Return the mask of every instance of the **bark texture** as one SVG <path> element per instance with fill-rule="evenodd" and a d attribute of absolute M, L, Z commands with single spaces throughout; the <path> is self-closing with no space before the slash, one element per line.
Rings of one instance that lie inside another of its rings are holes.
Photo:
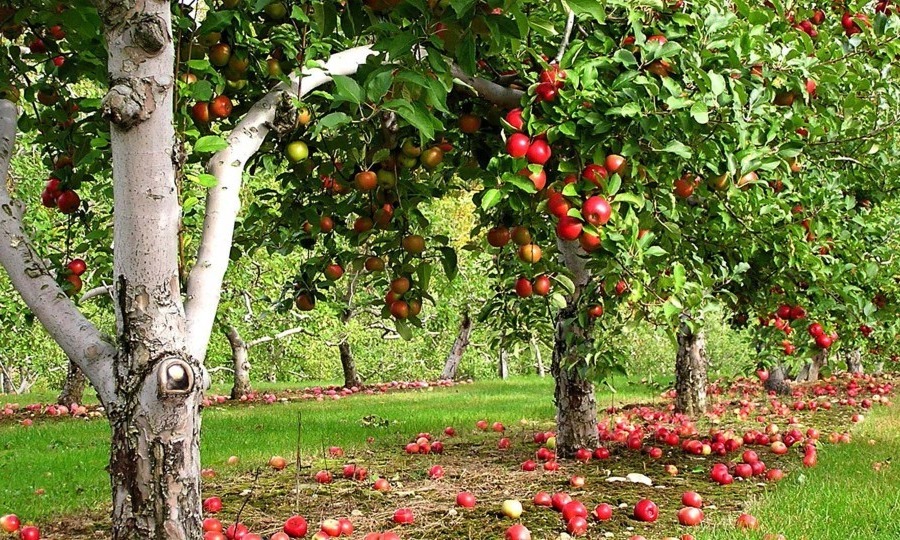
<path fill-rule="evenodd" d="M 68 365 L 66 378 L 64 382 L 63 387 L 57 399 L 57 403 L 61 405 L 69 406 L 74 403 L 81 404 L 83 401 L 83 396 L 86 383 L 86 379 L 82 371 L 74 362 L 70 361 Z"/>
<path fill-rule="evenodd" d="M 542 378 L 546 376 L 546 371 L 540 346 L 537 340 L 533 336 L 529 344 L 531 345 L 536 364 L 535 363 L 536 374 Z"/>
<path fill-rule="evenodd" d="M 353 356 L 349 340 L 345 337 L 338 345 L 344 380 L 344 386 L 347 388 L 357 387 L 361 385 L 362 381 L 356 368 L 355 360 Z"/>
<path fill-rule="evenodd" d="M 598 443 L 596 403 L 593 384 L 584 377 L 577 367 L 582 360 L 579 356 L 579 347 L 589 340 L 589 329 L 580 326 L 577 319 L 577 303 L 590 277 L 577 242 L 559 241 L 560 256 L 563 263 L 572 274 L 575 291 L 567 298 L 568 306 L 559 312 L 556 321 L 551 372 L 555 379 L 555 402 L 557 409 L 557 453 L 563 457 L 572 457 L 578 448 L 596 448 Z"/>
<path fill-rule="evenodd" d="M 456 376 L 457 371 L 463 355 L 469 344 L 473 326 L 473 322 L 468 312 L 464 310 L 457 336 L 452 346 L 445 363 L 440 379 L 443 380 L 453 380 Z"/>
<path fill-rule="evenodd" d="M 708 362 L 705 345 L 705 338 L 703 332 L 693 332 L 687 324 L 681 324 L 677 337 L 678 345 L 675 367 L 676 373 L 675 388 L 676 392 L 675 411 L 694 417 L 704 414 L 707 409 L 707 387 L 708 381 L 707 374 Z"/>
<path fill-rule="evenodd" d="M 846 357 L 847 369 L 849 373 L 858 374 L 863 374 L 863 368 L 861 356 L 861 350 L 855 349 L 846 353 Z"/>
<path fill-rule="evenodd" d="M 787 380 L 787 373 L 785 367 L 781 365 L 775 365 L 769 371 L 769 377 L 764 383 L 764 387 L 767 391 L 782 395 L 787 395 L 791 393 L 791 387 Z"/>
<path fill-rule="evenodd" d="M 814 356 L 811 361 L 804 366 L 798 374 L 795 380 L 798 382 L 814 382 L 819 379 L 820 371 L 827 361 L 827 350 L 821 350 Z"/>
<path fill-rule="evenodd" d="M 114 365 L 117 402 L 107 410 L 112 429 L 110 472 L 113 493 L 112 540 L 199 540 L 201 532 L 199 433 L 200 429 L 199 402 L 206 378 L 201 360 L 186 353 L 186 327 L 178 272 L 178 237 L 181 215 L 176 184 L 175 137 L 173 119 L 174 52 L 169 2 L 116 3 L 103 1 L 100 6 L 108 52 L 108 68 L 111 89 L 103 100 L 102 113 L 111 123 L 111 150 L 113 167 L 114 225 L 114 279 L 119 351 Z"/>
<path fill-rule="evenodd" d="M 237 328 L 233 326 L 229 326 L 226 336 L 232 350 L 233 380 L 233 384 L 231 392 L 231 399 L 236 400 L 252 391 L 250 377 L 249 348 L 247 344 L 242 338 Z"/>
<path fill-rule="evenodd" d="M 503 380 L 507 379 L 509 376 L 508 353 L 505 347 L 501 347 L 499 354 L 498 361 L 498 377 Z"/>

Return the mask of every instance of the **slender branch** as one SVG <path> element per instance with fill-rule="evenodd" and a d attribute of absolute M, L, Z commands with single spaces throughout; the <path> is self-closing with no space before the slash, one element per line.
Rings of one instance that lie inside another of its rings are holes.
<path fill-rule="evenodd" d="M 83 371 L 97 391 L 99 399 L 107 406 L 115 401 L 115 384 L 113 376 L 112 361 L 116 354 L 116 349 L 78 309 L 53 278 L 41 258 L 31 245 L 30 239 L 23 230 L 18 203 L 12 200 L 5 181 L 7 176 L 15 142 L 18 111 L 10 101 L 0 99 L 0 180 L 0 230 L 0 262 L 8 274 L 13 287 L 21 294 L 22 298 L 44 327 L 72 361 Z"/>
<path fill-rule="evenodd" d="M 559 63 L 564 55 L 569 44 L 575 21 L 575 12 L 567 8 L 568 13 L 567 18 L 566 26 L 564 31 L 563 38 L 561 42 L 556 56 L 554 59 L 554 63 Z"/>
<path fill-rule="evenodd" d="M 80 300 L 84 302 L 100 296 L 107 295 L 113 300 L 115 300 L 114 295 L 114 286 L 112 285 L 105 284 L 103 285 L 89 290 L 83 294 Z"/>
<path fill-rule="evenodd" d="M 272 336 L 265 336 L 246 343 L 247 349 L 261 344 L 279 340 L 299 333 L 312 337 L 317 337 L 315 334 L 307 330 L 303 327 L 296 327 L 281 332 Z"/>
<path fill-rule="evenodd" d="M 375 53 L 369 45 L 337 53 L 330 58 L 321 69 L 304 69 L 302 80 L 292 79 L 291 84 L 281 83 L 253 106 L 228 137 L 229 146 L 212 157 L 208 166 L 209 172 L 217 178 L 217 185 L 209 192 L 201 242 L 196 263 L 189 274 L 187 286 L 186 310 L 189 355 L 199 359 L 205 357 L 220 296 L 222 282 L 227 269 L 235 222 L 240 206 L 240 191 L 244 169 L 248 161 L 259 149 L 275 116 L 276 106 L 283 93 L 289 92 L 299 97 L 330 81 L 333 75 L 351 75 Z"/>

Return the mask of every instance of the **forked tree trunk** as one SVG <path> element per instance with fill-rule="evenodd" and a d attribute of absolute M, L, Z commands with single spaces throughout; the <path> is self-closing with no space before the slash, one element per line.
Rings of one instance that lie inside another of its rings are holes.
<path fill-rule="evenodd" d="M 578 357 L 579 346 L 590 339 L 589 329 L 580 326 L 577 315 L 578 301 L 590 277 L 577 242 L 559 242 L 560 256 L 567 269 L 572 273 L 576 291 L 567 298 L 568 306 L 559 311 L 556 322 L 551 372 L 555 379 L 555 402 L 557 410 L 557 453 L 563 457 L 572 457 L 579 448 L 596 448 L 598 443 L 596 403 L 593 384 L 584 377 L 577 367 L 585 361 Z"/>
<path fill-rule="evenodd" d="M 814 355 L 811 361 L 804 366 L 798 374 L 795 380 L 798 382 L 814 382 L 818 380 L 821 368 L 824 366 L 827 360 L 827 351 L 823 349 Z"/>
<path fill-rule="evenodd" d="M 854 374 L 863 374 L 863 367 L 861 357 L 861 351 L 858 349 L 854 349 L 846 353 L 846 358 L 847 368 L 848 372 Z"/>
<path fill-rule="evenodd" d="M 174 54 L 169 2 L 99 3 L 108 51 L 108 70 L 111 87 L 102 104 L 103 116 L 111 122 L 111 158 L 113 164 L 115 301 L 119 349 L 115 364 L 116 400 L 106 408 L 112 429 L 110 472 L 113 493 L 112 540 L 199 540 L 202 527 L 199 442 L 200 423 L 199 406 L 206 376 L 202 369 L 202 358 L 187 354 L 186 322 L 179 277 L 178 237 L 181 215 L 176 182 L 175 136 L 173 118 Z"/>
<path fill-rule="evenodd" d="M 707 409 L 707 387 L 708 381 L 707 374 L 708 362 L 705 346 L 705 340 L 702 330 L 694 333 L 687 324 L 682 323 L 679 329 L 677 338 L 678 344 L 675 367 L 676 374 L 675 385 L 676 394 L 675 411 L 694 417 L 704 414 Z"/>
<path fill-rule="evenodd" d="M 237 328 L 233 326 L 229 326 L 226 335 L 232 350 L 233 378 L 233 385 L 231 391 L 231 399 L 236 400 L 250 393 L 252 389 L 250 378 L 249 348 L 247 343 L 243 340 Z"/>
<path fill-rule="evenodd" d="M 791 393 L 791 385 L 786 381 L 787 375 L 784 365 L 780 365 L 773 366 L 769 371 L 769 377 L 764 383 L 764 389 L 767 391 L 782 395 L 786 395 Z"/>
<path fill-rule="evenodd" d="M 82 404 L 86 382 L 86 378 L 80 368 L 73 362 L 69 360 L 66 378 L 64 382 L 63 387 L 57 399 L 57 404 L 68 406 L 72 405 L 73 403 Z"/>
<path fill-rule="evenodd" d="M 457 371 L 463 355 L 469 344 L 473 325 L 472 319 L 470 317 L 468 311 L 464 311 L 460 324 L 459 330 L 456 338 L 446 360 L 444 368 L 440 377 L 441 380 L 453 380 L 456 376 Z"/>

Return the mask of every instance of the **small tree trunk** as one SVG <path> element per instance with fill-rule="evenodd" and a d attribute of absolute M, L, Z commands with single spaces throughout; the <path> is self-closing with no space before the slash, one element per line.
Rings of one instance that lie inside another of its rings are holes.
<path fill-rule="evenodd" d="M 784 366 L 779 364 L 769 370 L 769 377 L 764 383 L 765 390 L 774 392 L 781 395 L 786 395 L 791 393 L 791 389 L 790 385 L 786 380 L 787 375 Z"/>
<path fill-rule="evenodd" d="M 811 362 L 807 363 L 798 374 L 796 381 L 799 382 L 814 382 L 818 380 L 820 371 L 827 361 L 827 350 L 822 350 L 813 357 Z"/>
<path fill-rule="evenodd" d="M 469 315 L 468 311 L 464 311 L 457 336 L 450 351 L 446 360 L 444 368 L 440 377 L 441 380 L 453 380 L 456 376 L 458 367 L 464 353 L 469 344 L 473 325 L 472 321 Z"/>
<path fill-rule="evenodd" d="M 74 362 L 69 361 L 68 366 L 67 375 L 62 389 L 57 399 L 57 403 L 61 405 L 69 406 L 74 403 L 81 404 L 83 400 L 83 396 L 86 383 L 86 379 L 83 373 Z"/>
<path fill-rule="evenodd" d="M 507 357 L 507 352 L 506 347 L 502 345 L 499 353 L 498 364 L 498 376 L 504 380 L 508 378 L 509 374 L 509 369 Z"/>
<path fill-rule="evenodd" d="M 4 364 L 0 362 L 0 394 L 11 394 L 15 393 L 15 387 Z"/>
<path fill-rule="evenodd" d="M 577 312 L 580 298 L 591 276 L 586 267 L 586 259 L 577 242 L 566 242 L 559 239 L 558 244 L 561 261 L 572 274 L 575 291 L 566 299 L 568 306 L 558 312 L 555 327 L 551 372 L 555 379 L 555 402 L 557 409 L 557 451 L 561 457 L 572 457 L 578 448 L 595 448 L 598 444 L 596 404 L 593 384 L 584 378 L 578 368 L 579 364 L 584 365 L 584 359 L 578 357 L 579 346 L 590 341 L 590 328 L 582 327 L 578 321 Z"/>
<path fill-rule="evenodd" d="M 863 374 L 863 367 L 861 357 L 861 352 L 859 349 L 855 349 L 846 354 L 846 358 L 847 368 L 848 372 L 854 374 Z"/>
<path fill-rule="evenodd" d="M 677 336 L 678 346 L 675 369 L 676 373 L 675 388 L 676 392 L 675 411 L 692 416 L 702 415 L 707 410 L 707 372 L 708 362 L 706 354 L 704 336 L 702 331 L 694 333 L 687 324 L 682 323 Z"/>
<path fill-rule="evenodd" d="M 349 388 L 361 386 L 362 382 L 357 370 L 349 341 L 349 336 L 345 335 L 338 344 L 339 353 L 344 377 L 344 387 Z M 351 307 L 347 307 L 342 314 L 341 321 L 345 328 L 354 316 L 354 312 Z M 346 297 L 346 301 L 348 305 L 352 302 L 353 292 L 353 284 L 348 285 L 348 292 Z M 356 276 L 352 279 L 355 283 Z"/>
<path fill-rule="evenodd" d="M 246 342 L 241 337 L 237 328 L 229 325 L 226 335 L 232 350 L 232 358 L 234 378 L 231 393 L 231 399 L 236 400 L 252 391 L 249 372 L 251 368 L 249 361 L 249 348 Z"/>
<path fill-rule="evenodd" d="M 542 378 L 546 376 L 545 368 L 542 355 L 539 344 L 536 339 L 532 336 L 531 344 L 536 363 L 536 372 L 538 376 Z"/>

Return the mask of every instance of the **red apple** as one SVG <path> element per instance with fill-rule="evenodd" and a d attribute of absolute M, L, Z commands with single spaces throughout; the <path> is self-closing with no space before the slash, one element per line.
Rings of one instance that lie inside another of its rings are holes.
<path fill-rule="evenodd" d="M 637 520 L 647 522 L 653 522 L 657 520 L 659 515 L 659 511 L 657 505 L 649 499 L 642 499 L 635 505 L 633 515 Z"/>
<path fill-rule="evenodd" d="M 300 538 L 306 535 L 308 530 L 308 523 L 302 516 L 296 515 L 289 518 L 285 523 L 282 530 L 291 538 Z"/>
<path fill-rule="evenodd" d="M 0 517 L 0 529 L 8 533 L 13 533 L 19 530 L 21 524 L 19 519 L 15 514 L 3 515 L 5 516 Z"/>
<path fill-rule="evenodd" d="M 203 501 L 203 507 L 204 511 L 210 513 L 215 514 L 222 510 L 223 505 L 221 499 L 218 497 L 210 497 Z"/>
<path fill-rule="evenodd" d="M 759 528 L 758 519 L 751 515 L 745 513 L 741 513 L 736 522 L 737 528 L 742 529 L 749 529 L 754 530 Z"/>
<path fill-rule="evenodd" d="M 531 540 L 531 534 L 529 530 L 524 526 L 520 524 L 517 524 L 512 526 L 507 529 L 504 536 L 504 540 Z"/>
<path fill-rule="evenodd" d="M 691 491 L 685 492 L 682 496 L 682 504 L 686 506 L 698 508 L 702 508 L 703 505 L 702 498 L 698 493 Z"/>
<path fill-rule="evenodd" d="M 19 531 L 20 540 L 40 540 L 40 532 L 38 528 L 34 526 L 26 526 Z"/>
<path fill-rule="evenodd" d="M 597 520 L 602 521 L 606 521 L 612 518 L 613 511 L 613 507 L 606 503 L 600 503 L 594 510 L 592 514 Z"/>
<path fill-rule="evenodd" d="M 474 508 L 476 504 L 476 500 L 473 494 L 468 492 L 461 492 L 457 494 L 456 501 L 456 505 L 464 508 Z"/>
<path fill-rule="evenodd" d="M 582 214 L 585 220 L 589 223 L 596 226 L 605 225 L 610 219 L 612 210 L 608 201 L 603 196 L 591 196 L 582 204 Z"/>
<path fill-rule="evenodd" d="M 703 520 L 704 516 L 701 509 L 693 507 L 686 507 L 679 510 L 677 517 L 680 524 L 686 526 L 696 526 Z"/>

